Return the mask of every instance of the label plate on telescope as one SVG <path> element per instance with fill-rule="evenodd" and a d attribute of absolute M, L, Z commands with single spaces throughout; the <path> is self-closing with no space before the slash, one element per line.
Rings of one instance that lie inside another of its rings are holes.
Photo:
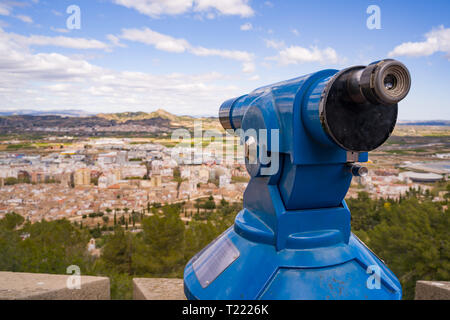
<path fill-rule="evenodd" d="M 202 287 L 205 288 L 210 284 L 229 266 L 240 256 L 240 252 L 232 242 L 226 236 L 222 236 L 208 246 L 198 254 L 197 258 L 194 258 L 193 269 Z"/>

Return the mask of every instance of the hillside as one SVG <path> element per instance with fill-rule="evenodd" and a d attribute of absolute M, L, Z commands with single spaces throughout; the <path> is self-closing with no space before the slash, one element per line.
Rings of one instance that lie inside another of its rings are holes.
<path fill-rule="evenodd" d="M 194 121 L 202 121 L 203 129 L 216 129 L 220 131 L 223 130 L 217 118 L 211 117 L 207 117 L 197 118 L 189 116 L 181 116 L 175 115 L 163 109 L 159 109 L 155 111 L 150 113 L 142 112 L 129 112 L 119 113 L 101 114 L 97 114 L 96 116 L 103 119 L 111 121 L 115 121 L 118 123 L 126 123 L 130 121 L 140 121 L 156 119 L 164 119 L 170 121 L 170 127 L 176 128 L 180 128 L 180 127 L 192 129 L 193 127 Z"/>
<path fill-rule="evenodd" d="M 72 113 L 70 116 L 61 114 L 55 115 L 46 115 L 42 114 L 30 115 L 23 114 L 5 115 L 0 115 L 0 134 L 42 133 L 65 133 L 95 135 L 106 133 L 139 133 L 143 134 L 148 133 L 153 134 L 166 133 L 176 128 L 185 128 L 192 129 L 196 120 L 202 120 L 203 129 L 221 129 L 219 122 L 216 118 L 195 118 L 187 116 L 180 116 L 174 115 L 164 110 L 160 109 L 151 113 L 139 112 L 131 112 L 77 116 Z"/>
<path fill-rule="evenodd" d="M 156 119 L 154 118 L 166 119 L 172 121 L 177 121 L 180 117 L 172 114 L 162 109 L 158 109 L 158 110 L 150 113 L 140 112 L 131 112 L 115 113 L 105 114 L 103 113 L 97 114 L 97 117 L 102 118 L 109 120 L 113 120 L 119 122 L 124 122 L 132 120 L 134 121 L 137 120 Z"/>
<path fill-rule="evenodd" d="M 51 116 L 74 117 L 83 117 L 90 116 L 94 115 L 94 114 L 86 112 L 87 111 L 77 110 L 56 110 L 44 111 L 36 110 L 18 109 L 20 110 L 8 111 L 0 111 L 0 116 L 17 116 L 21 115 L 38 116 Z"/>
<path fill-rule="evenodd" d="M 46 116 L 15 115 L 13 116 L 0 117 L 0 134 L 19 133 L 69 133 L 73 134 L 80 133 L 94 134 L 100 132 L 148 132 L 152 133 L 157 132 L 166 132 L 170 130 L 171 126 L 170 120 L 159 117 L 136 119 L 125 119 L 122 121 L 96 116 L 81 117 L 55 116 L 56 115 Z"/>

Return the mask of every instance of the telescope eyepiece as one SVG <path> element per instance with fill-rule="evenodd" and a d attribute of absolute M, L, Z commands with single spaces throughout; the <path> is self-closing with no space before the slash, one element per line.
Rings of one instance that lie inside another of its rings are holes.
<path fill-rule="evenodd" d="M 355 74 L 355 76 L 360 76 L 359 81 L 354 80 L 350 82 L 350 86 L 355 86 L 359 82 L 359 90 L 364 97 L 370 102 L 375 104 L 390 105 L 396 104 L 405 98 L 409 92 L 411 85 L 411 77 L 407 68 L 400 62 L 395 60 L 394 60 L 388 59 L 386 60 L 378 61 L 366 67 L 362 72 Z M 349 92 L 354 92 L 356 88 L 349 88 Z M 355 102 L 359 102 L 362 100 L 358 98 Z"/>

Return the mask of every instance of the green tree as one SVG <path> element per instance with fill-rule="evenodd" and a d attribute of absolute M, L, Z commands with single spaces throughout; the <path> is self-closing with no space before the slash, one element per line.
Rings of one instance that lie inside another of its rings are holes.
<path fill-rule="evenodd" d="M 24 218 L 20 215 L 13 212 L 11 213 L 7 213 L 4 217 L 4 218 L 0 220 L 0 227 L 3 227 L 9 230 L 13 230 L 17 227 L 23 224 L 24 220 Z"/>
<path fill-rule="evenodd" d="M 143 219 L 142 224 L 143 229 L 141 241 L 138 242 L 135 255 L 133 261 L 137 272 L 143 274 L 152 274 L 160 276 L 181 276 L 184 265 L 184 256 L 183 252 L 184 246 L 184 225 L 179 216 L 179 213 L 167 212 L 161 216 L 156 215 L 149 217 Z"/>
<path fill-rule="evenodd" d="M 15 228 L 22 224 L 24 220 L 21 216 L 14 213 L 7 213 L 4 218 L 0 220 L 0 270 L 16 271 L 20 271 L 22 266 L 22 258 L 20 250 L 20 246 L 21 240 L 19 232 Z"/>
<path fill-rule="evenodd" d="M 450 240 L 448 236 L 448 230 L 450 230 L 450 217 L 448 207 L 444 212 L 440 206 L 430 201 L 419 202 L 417 198 L 409 198 L 400 204 L 396 203 L 392 205 L 389 212 L 383 212 L 383 218 L 380 224 L 367 231 L 368 239 L 368 245 L 381 257 L 385 260 L 388 265 L 399 278 L 403 287 L 405 299 L 413 299 L 415 284 L 417 280 L 450 280 Z"/>
<path fill-rule="evenodd" d="M 133 240 L 132 235 L 124 231 L 120 226 L 116 226 L 112 235 L 107 236 L 105 240 L 105 244 L 102 253 L 101 258 L 109 270 L 120 273 L 126 273 L 130 275 L 133 273 L 132 266 L 132 260 Z"/>
<path fill-rule="evenodd" d="M 58 273 L 65 274 L 67 266 L 76 265 L 80 267 L 82 271 L 86 273 L 90 268 L 91 259 L 90 261 L 86 248 L 90 235 L 77 228 L 66 219 L 48 222 L 44 221 L 26 225 L 22 231 L 30 236 L 19 243 L 19 249 L 21 257 L 21 267 L 19 271 L 28 272 L 51 273 Z"/>

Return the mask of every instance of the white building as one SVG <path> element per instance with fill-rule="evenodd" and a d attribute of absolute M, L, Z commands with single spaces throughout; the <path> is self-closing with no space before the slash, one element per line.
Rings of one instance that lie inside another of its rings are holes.
<path fill-rule="evenodd" d="M 219 178 L 219 187 L 225 187 L 229 185 L 230 183 L 231 185 L 231 178 L 229 176 L 225 175 L 221 175 Z"/>

